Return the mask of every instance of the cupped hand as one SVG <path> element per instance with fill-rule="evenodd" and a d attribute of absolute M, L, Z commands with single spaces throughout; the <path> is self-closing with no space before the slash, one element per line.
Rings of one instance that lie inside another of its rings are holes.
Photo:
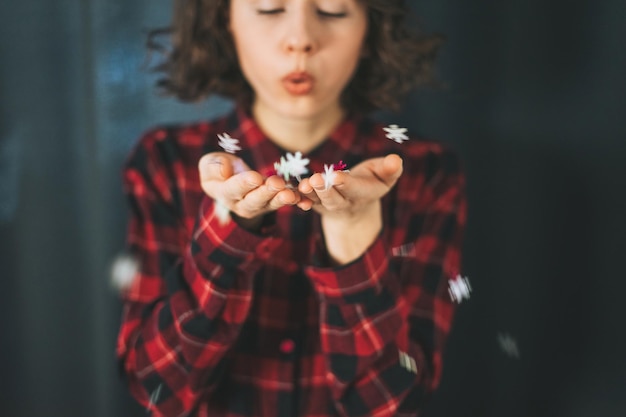
<path fill-rule="evenodd" d="M 219 152 L 205 154 L 200 160 L 198 165 L 201 187 L 206 194 L 238 216 L 245 219 L 256 219 L 271 211 L 276 210 L 281 207 L 300 203 L 300 194 L 295 190 L 289 189 L 283 179 L 275 175 L 265 179 L 260 173 L 252 170 L 239 158 L 231 154 Z"/>
<path fill-rule="evenodd" d="M 301 208 L 307 210 L 312 208 L 326 218 L 348 219 L 370 214 L 373 208 L 379 206 L 380 199 L 387 194 L 402 174 L 402 160 L 396 153 L 385 156 L 366 160 L 354 167 L 348 172 L 336 171 L 332 180 L 329 185 L 321 173 L 316 173 L 310 177 L 301 181 L 298 188 L 303 198 L 297 205 Z"/>

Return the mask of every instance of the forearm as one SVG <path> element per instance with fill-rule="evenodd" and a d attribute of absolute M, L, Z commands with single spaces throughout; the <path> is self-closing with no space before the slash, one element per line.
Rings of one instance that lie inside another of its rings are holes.
<path fill-rule="evenodd" d="M 179 288 L 151 306 L 140 303 L 127 303 L 128 313 L 124 319 L 121 339 L 126 343 L 119 355 L 133 395 L 143 406 L 158 410 L 164 415 L 178 415 L 193 408 L 200 397 L 212 391 L 220 377 L 224 364 L 224 356 L 231 347 L 248 313 L 250 300 L 233 295 L 247 290 L 236 286 L 228 290 L 215 287 L 207 291 L 199 304 L 199 293 Z M 155 392 L 160 392 L 160 402 L 154 399 Z M 181 276 L 169 276 L 177 281 Z"/>
<path fill-rule="evenodd" d="M 118 354 L 128 377 L 133 394 L 144 406 L 153 408 L 166 415 L 178 415 L 192 409 L 200 398 L 212 391 L 220 378 L 225 355 L 233 345 L 248 315 L 252 301 L 253 276 L 264 263 L 256 253 L 257 248 L 266 248 L 268 239 L 251 235 L 234 224 L 220 225 L 214 217 L 212 208 L 207 206 L 200 217 L 191 243 L 182 257 L 163 274 L 139 276 L 149 287 L 150 279 L 155 284 L 165 284 L 167 291 L 151 302 L 127 302 L 118 350 Z M 151 253 L 147 248 L 144 252 L 144 270 L 157 272 L 168 255 L 162 252 Z M 155 402 L 151 397 L 159 390 L 162 402 Z M 147 247 L 155 245 L 148 242 Z"/>

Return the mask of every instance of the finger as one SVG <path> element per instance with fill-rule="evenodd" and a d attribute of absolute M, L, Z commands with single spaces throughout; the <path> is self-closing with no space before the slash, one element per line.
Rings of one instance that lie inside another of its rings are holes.
<path fill-rule="evenodd" d="M 273 175 L 266 179 L 265 183 L 267 187 L 271 192 L 276 192 L 269 204 L 269 208 L 276 209 L 285 205 L 293 205 L 298 203 L 301 199 L 301 195 L 297 190 L 287 186 L 287 185 L 283 178 Z"/>
<path fill-rule="evenodd" d="M 257 171 L 247 171 L 236 175 L 235 175 L 222 182 L 219 187 L 221 196 L 228 201 L 236 202 L 244 199 L 247 194 L 263 185 L 263 178 Z"/>
<path fill-rule="evenodd" d="M 299 200 L 299 196 L 294 191 L 287 189 L 284 181 L 280 178 L 276 176 L 272 176 L 266 180 L 264 184 L 246 194 L 244 198 L 237 204 L 237 209 L 249 214 L 265 210 L 273 210 L 283 206 L 296 204 Z"/>
<path fill-rule="evenodd" d="M 240 158 L 230 154 L 221 152 L 214 152 L 203 155 L 200 159 L 198 165 L 201 181 L 206 181 L 215 179 L 222 180 L 227 179 L 236 174 L 251 170 L 246 163 Z"/>
<path fill-rule="evenodd" d="M 300 201 L 301 197 L 298 193 L 291 189 L 287 188 L 277 193 L 269 202 L 267 207 L 271 210 L 276 210 L 284 206 L 290 205 L 289 206 L 297 204 Z"/>
<path fill-rule="evenodd" d="M 384 159 L 377 176 L 383 180 L 389 187 L 393 186 L 398 179 L 402 175 L 403 169 L 403 161 L 399 155 L 393 154 L 388 154 Z"/>
<path fill-rule="evenodd" d="M 402 159 L 397 155 L 391 154 L 384 157 L 370 159 L 363 162 L 351 170 L 349 174 L 342 172 L 337 172 L 337 177 L 334 182 L 334 187 L 343 195 L 347 198 L 353 200 L 370 197 L 378 198 L 386 194 L 394 185 L 403 172 L 402 163 Z"/>
<path fill-rule="evenodd" d="M 310 182 L 309 178 L 303 178 L 298 185 L 298 189 L 301 193 L 305 194 L 309 194 L 313 192 L 313 188 L 310 184 Z"/>
<path fill-rule="evenodd" d="M 302 196 L 303 199 L 311 200 L 311 205 L 318 204 L 321 202 L 318 196 L 310 182 L 310 178 L 305 178 L 300 182 L 298 186 L 298 190 Z M 309 204 L 305 204 L 306 207 Z"/>
<path fill-rule="evenodd" d="M 300 207 L 307 210 L 315 205 L 320 205 L 321 203 L 320 199 L 319 198 L 315 192 L 313 190 L 313 192 L 307 195 L 300 193 L 301 194 L 300 203 L 297 205 Z"/>
<path fill-rule="evenodd" d="M 305 211 L 308 211 L 312 209 L 313 205 L 313 201 L 310 199 L 303 196 L 302 196 L 301 200 L 297 203 L 297 207 Z"/>
<path fill-rule="evenodd" d="M 210 153 L 201 157 L 198 164 L 199 173 L 201 182 L 205 182 L 215 180 L 224 180 L 231 177 L 233 174 L 232 166 L 227 158 L 220 155 L 220 153 Z"/>
<path fill-rule="evenodd" d="M 309 178 L 309 182 L 321 204 L 326 208 L 330 210 L 336 210 L 346 206 L 347 202 L 346 199 L 335 186 L 328 186 L 331 184 L 327 184 L 323 175 L 316 173 Z M 336 173 L 338 174 L 332 184 L 336 185 L 340 185 L 344 182 L 342 178 L 338 178 L 340 173 Z"/>
<path fill-rule="evenodd" d="M 316 191 L 323 191 L 328 190 L 332 187 L 338 186 L 344 184 L 346 180 L 351 175 L 347 172 L 339 171 L 333 171 L 330 176 L 324 175 L 326 174 L 317 173 L 308 178 L 308 185 Z"/>
<path fill-rule="evenodd" d="M 393 186 L 402 173 L 403 167 L 403 161 L 397 154 L 390 154 L 382 158 L 375 158 L 367 160 L 363 163 L 365 168 L 369 169 L 374 176 L 381 182 L 390 188 Z"/>

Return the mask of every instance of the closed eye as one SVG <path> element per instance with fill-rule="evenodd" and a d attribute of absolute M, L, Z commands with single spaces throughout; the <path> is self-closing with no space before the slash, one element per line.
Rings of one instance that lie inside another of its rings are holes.
<path fill-rule="evenodd" d="M 347 16 L 347 12 L 341 12 L 335 13 L 322 10 L 318 10 L 317 12 L 319 16 L 326 18 L 342 18 Z M 261 15 L 276 15 L 281 13 L 286 10 L 283 8 L 278 8 L 274 9 L 260 9 L 256 12 Z"/>
<path fill-rule="evenodd" d="M 282 8 L 278 8 L 276 9 L 258 10 L 257 11 L 258 14 L 265 15 L 275 15 L 284 12 L 284 9 Z"/>
<path fill-rule="evenodd" d="M 317 11 L 318 15 L 319 15 L 323 17 L 334 18 L 342 18 L 347 16 L 347 13 L 345 12 L 334 13 L 325 11 L 323 10 L 319 10 Z"/>

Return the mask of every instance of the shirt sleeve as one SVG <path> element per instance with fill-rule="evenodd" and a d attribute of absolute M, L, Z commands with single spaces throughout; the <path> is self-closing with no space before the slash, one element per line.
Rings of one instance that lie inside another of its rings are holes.
<path fill-rule="evenodd" d="M 181 184 L 176 184 L 170 163 L 166 163 L 159 157 L 158 144 L 145 140 L 134 152 L 124 169 L 124 184 L 130 207 L 130 215 L 127 240 L 130 252 L 138 259 L 139 267 L 131 285 L 123 294 L 124 308 L 117 346 L 117 354 L 122 371 L 127 378 L 132 395 L 155 416 L 180 416 L 192 411 L 214 388 L 228 365 L 228 352 L 238 335 L 251 307 L 253 280 L 264 259 L 268 258 L 279 241 L 268 235 L 262 236 L 247 232 L 232 221 L 224 223 L 217 219 L 214 203 L 209 197 L 203 197 L 196 219 L 185 219 L 179 205 Z M 185 221 L 195 223 L 191 237 Z"/>
<path fill-rule="evenodd" d="M 420 191 L 416 201 L 405 200 L 402 204 L 411 213 L 394 227 L 405 231 L 406 240 L 397 247 L 389 247 L 398 230 L 385 230 L 364 254 L 356 261 L 338 268 L 310 267 L 307 272 L 321 300 L 320 334 L 323 352 L 327 355 L 328 377 L 338 412 L 344 416 L 416 416 L 440 381 L 444 343 L 451 327 L 454 305 L 448 293 L 448 280 L 456 277 L 460 270 L 462 238 L 466 219 L 464 180 L 455 153 L 448 152 L 438 154 L 435 173 Z M 392 228 L 385 222 L 385 229 Z"/>

